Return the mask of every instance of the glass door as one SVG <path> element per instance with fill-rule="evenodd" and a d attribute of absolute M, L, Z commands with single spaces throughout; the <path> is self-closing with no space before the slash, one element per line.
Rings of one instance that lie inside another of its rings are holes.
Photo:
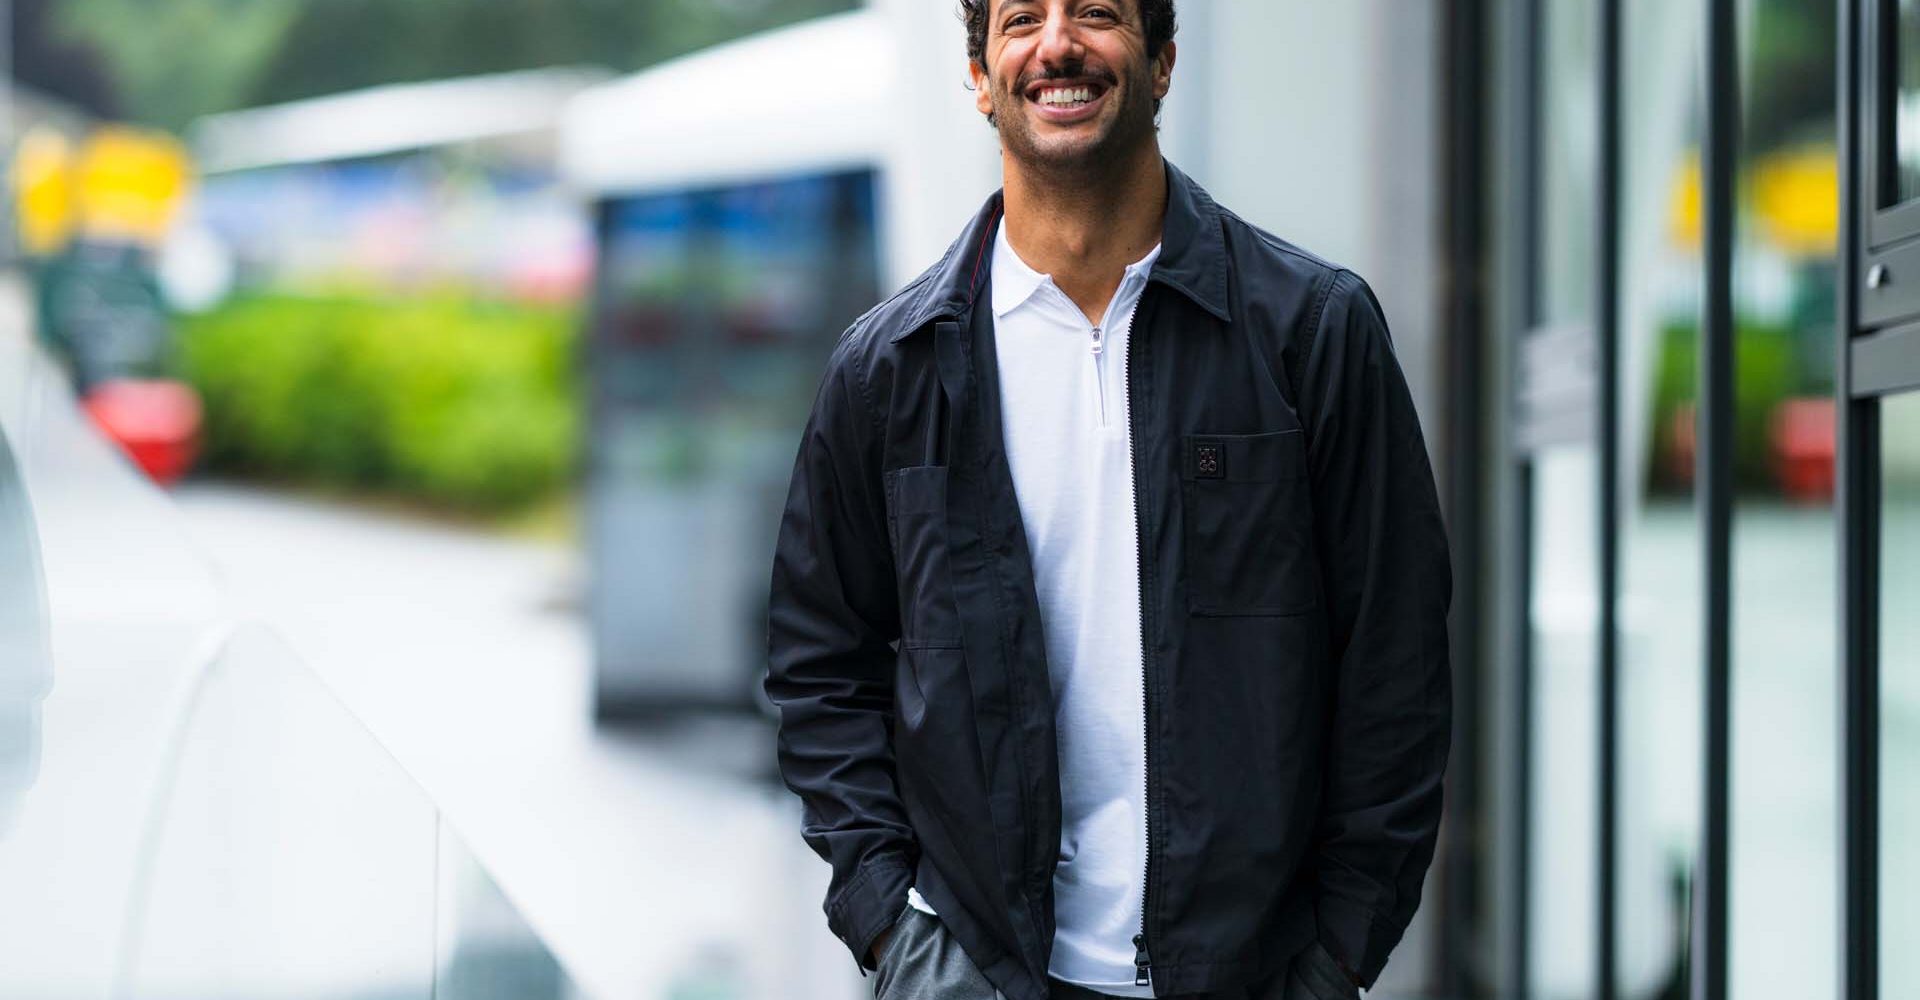
<path fill-rule="evenodd" d="M 1920 817 L 1920 789 L 1911 778 L 1920 761 L 1920 571 L 1914 557 L 1920 550 L 1920 0 L 1849 0 L 1843 10 L 1845 76 L 1843 166 L 1851 184 L 1841 210 L 1849 229 L 1842 269 L 1841 320 L 1847 333 L 1839 380 L 1843 633 L 1845 795 L 1842 989 L 1846 996 L 1867 1000 L 1914 995 L 1920 988 L 1920 952 L 1907 945 L 1920 938 L 1920 853 L 1910 832 Z"/>

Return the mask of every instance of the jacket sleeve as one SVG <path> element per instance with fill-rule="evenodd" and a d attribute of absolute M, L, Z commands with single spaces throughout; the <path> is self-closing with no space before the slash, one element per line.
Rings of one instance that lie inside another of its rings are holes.
<path fill-rule="evenodd" d="M 775 547 L 769 603 L 769 665 L 763 688 L 778 711 L 778 759 L 784 783 L 802 799 L 802 839 L 833 868 L 824 907 L 831 931 L 847 945 L 862 969 L 870 968 L 870 946 L 905 904 L 917 847 L 897 792 L 891 745 L 893 641 L 899 634 L 897 601 L 881 480 L 879 435 L 869 407 L 851 335 L 834 351 L 801 438 Z"/>
<path fill-rule="evenodd" d="M 1311 861 L 1316 877 L 1319 941 L 1366 986 L 1375 981 L 1413 916 L 1437 839 L 1452 720 L 1447 616 L 1452 586 L 1449 553 L 1434 478 L 1414 407 L 1378 302 L 1361 277 L 1341 271 L 1332 283 L 1299 378 L 1301 412 L 1308 434 L 1318 553 L 1324 583 L 1334 677 L 1322 809 Z"/>

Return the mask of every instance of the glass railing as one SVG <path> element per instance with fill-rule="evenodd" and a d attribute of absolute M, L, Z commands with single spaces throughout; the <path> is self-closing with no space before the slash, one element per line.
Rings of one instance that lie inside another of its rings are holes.
<path fill-rule="evenodd" d="M 8 317 L 19 293 L 0 281 L 0 997 L 69 998 L 555 998 L 581 995 L 557 958 L 495 884 L 433 801 L 344 704 L 268 628 L 234 621 L 211 569 L 196 552 L 170 503 L 87 426 L 58 370 Z"/>

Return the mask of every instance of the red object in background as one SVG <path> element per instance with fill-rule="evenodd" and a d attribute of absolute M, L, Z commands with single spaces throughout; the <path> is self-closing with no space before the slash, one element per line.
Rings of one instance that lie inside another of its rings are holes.
<path fill-rule="evenodd" d="M 198 452 L 202 413 L 201 401 L 194 389 L 175 381 L 120 379 L 99 383 L 83 400 L 83 407 L 103 433 L 117 444 L 156 482 L 167 486 L 184 476 L 191 468 Z"/>
<path fill-rule="evenodd" d="M 1776 483 L 1789 499 L 1804 503 L 1825 503 L 1833 498 L 1835 478 L 1836 418 L 1834 400 L 1824 397 L 1789 399 L 1778 404 L 1771 415 L 1769 439 L 1771 464 Z"/>
<path fill-rule="evenodd" d="M 1670 433 L 1673 446 L 1669 454 L 1667 472 L 1673 482 L 1691 488 L 1694 482 L 1696 441 L 1695 407 L 1691 402 L 1681 402 L 1671 415 Z"/>

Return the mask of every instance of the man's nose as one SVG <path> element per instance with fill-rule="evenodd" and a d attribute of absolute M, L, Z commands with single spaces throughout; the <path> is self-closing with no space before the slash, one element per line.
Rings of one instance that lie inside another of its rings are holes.
<path fill-rule="evenodd" d="M 1079 61 L 1083 56 L 1083 46 L 1070 13 L 1059 11 L 1048 16 L 1041 30 L 1036 55 L 1043 64 L 1053 68 Z"/>

